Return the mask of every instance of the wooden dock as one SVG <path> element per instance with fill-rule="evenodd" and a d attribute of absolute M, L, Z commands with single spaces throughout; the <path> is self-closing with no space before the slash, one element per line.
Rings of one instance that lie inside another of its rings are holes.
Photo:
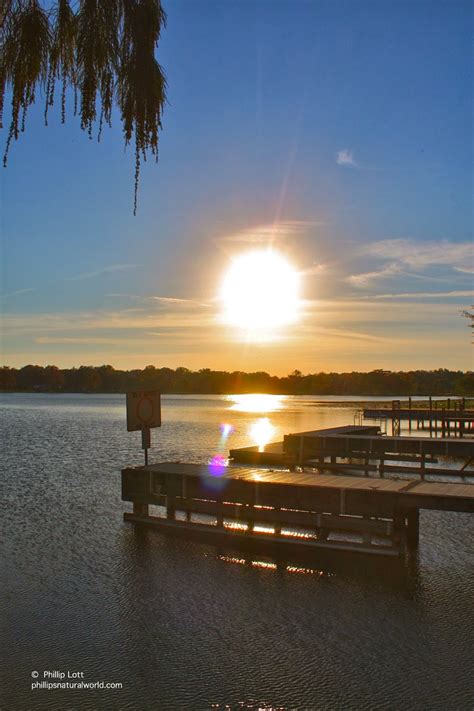
<path fill-rule="evenodd" d="M 217 475 L 208 465 L 161 463 L 141 467 L 127 468 L 122 471 L 122 500 L 133 503 L 133 513 L 124 513 L 125 521 L 156 526 L 164 530 L 201 535 L 213 541 L 225 541 L 232 544 L 262 542 L 276 548 L 323 549 L 401 556 L 409 548 L 418 545 L 419 509 L 474 512 L 474 485 L 409 481 L 399 481 L 337 475 L 321 475 L 305 472 L 273 471 L 228 466 Z M 166 518 L 150 514 L 149 505 L 165 506 Z"/>
<path fill-rule="evenodd" d="M 325 434 L 320 431 L 285 434 L 283 448 L 287 454 L 293 454 L 298 461 L 305 461 L 311 455 L 321 455 L 356 456 L 392 454 L 409 454 L 423 456 L 444 456 L 464 458 L 468 459 L 474 456 L 474 440 L 464 440 L 448 438 L 436 438 L 408 436 L 353 435 Z"/>
<path fill-rule="evenodd" d="M 251 446 L 231 449 L 229 452 L 229 458 L 240 464 L 259 466 L 286 466 L 286 459 L 283 447 L 283 441 L 268 443 L 263 449 L 256 446 Z"/>
<path fill-rule="evenodd" d="M 268 443 L 264 448 L 253 446 L 231 449 L 229 453 L 229 458 L 240 464 L 279 466 L 290 466 L 293 457 L 287 455 L 283 442 Z M 377 426 L 361 425 L 349 425 L 322 429 L 317 431 L 318 435 L 323 436 L 332 435 L 379 434 L 381 429 Z"/>
<path fill-rule="evenodd" d="M 230 450 L 230 458 L 235 463 L 260 466 L 264 465 L 286 467 L 291 469 L 308 467 L 325 473 L 330 472 L 361 474 L 368 476 L 375 473 L 381 477 L 392 474 L 413 474 L 424 479 L 428 476 L 445 477 L 474 477 L 474 470 L 470 466 L 474 460 L 474 440 L 466 439 L 388 436 L 381 435 L 378 427 L 348 426 L 289 434 L 285 436 L 283 442 L 271 443 L 262 452 L 256 447 L 249 447 Z M 440 456 L 464 460 L 462 465 L 441 467 L 429 466 L 437 463 Z"/>
<path fill-rule="evenodd" d="M 401 423 L 407 420 L 409 432 L 414 424 L 417 430 L 426 430 L 430 432 L 430 436 L 455 437 L 474 436 L 474 411 L 459 408 L 454 410 L 444 407 L 415 408 L 411 407 L 401 407 L 399 401 L 394 401 L 391 408 L 387 407 L 379 407 L 365 408 L 362 412 L 364 419 L 383 420 L 390 420 L 392 425 L 392 434 L 397 435 L 401 434 Z"/>

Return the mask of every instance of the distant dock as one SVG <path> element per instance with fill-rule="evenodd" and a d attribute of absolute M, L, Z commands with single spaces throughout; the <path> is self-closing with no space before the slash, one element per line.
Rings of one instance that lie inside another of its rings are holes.
<path fill-rule="evenodd" d="M 393 401 L 391 407 L 376 407 L 364 408 L 361 414 L 364 419 L 368 419 L 391 422 L 391 430 L 393 435 L 400 435 L 402 422 L 407 422 L 409 432 L 414 426 L 419 430 L 429 430 L 430 436 L 453 437 L 474 436 L 474 410 L 466 410 L 464 398 L 457 400 L 448 399 L 442 403 L 434 402 L 431 397 L 426 407 L 412 407 L 411 399 L 403 403 L 397 400 Z"/>

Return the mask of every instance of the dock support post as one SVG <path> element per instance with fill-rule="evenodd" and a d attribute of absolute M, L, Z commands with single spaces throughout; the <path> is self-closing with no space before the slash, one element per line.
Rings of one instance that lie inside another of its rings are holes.
<path fill-rule="evenodd" d="M 393 540 L 394 544 L 398 546 L 400 555 L 405 555 L 407 546 L 407 536 L 406 517 L 405 513 L 400 511 L 395 511 L 393 517 Z"/>
<path fill-rule="evenodd" d="M 419 538 L 419 509 L 409 509 L 406 514 L 407 526 L 407 544 L 408 548 L 413 549 L 418 548 Z"/>
<path fill-rule="evenodd" d="M 133 502 L 133 514 L 139 516 L 148 516 L 149 514 L 148 504 Z"/>
<path fill-rule="evenodd" d="M 254 518 L 251 516 L 250 516 L 246 519 L 245 523 L 247 524 L 247 534 L 253 534 L 254 531 L 253 531 L 255 523 Z M 253 506 L 252 509 L 253 511 Z"/>
<path fill-rule="evenodd" d="M 274 524 L 274 535 L 281 536 L 282 528 L 281 524 L 277 519 Z M 280 509 L 279 508 L 275 508 L 275 512 L 277 515 L 280 511 Z"/>
<path fill-rule="evenodd" d="M 362 532 L 362 542 L 366 545 L 371 545 L 372 541 L 372 536 L 371 531 L 367 530 Z M 365 516 L 363 517 L 364 521 L 370 521 L 370 516 Z"/>
<path fill-rule="evenodd" d="M 392 417 L 392 436 L 398 437 L 401 433 L 401 421 L 400 417 Z"/>
<path fill-rule="evenodd" d="M 167 519 L 174 519 L 175 517 L 175 501 L 173 497 L 167 496 Z"/>

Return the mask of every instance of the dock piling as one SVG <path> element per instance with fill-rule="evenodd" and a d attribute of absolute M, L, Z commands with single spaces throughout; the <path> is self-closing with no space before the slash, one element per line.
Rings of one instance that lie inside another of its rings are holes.
<path fill-rule="evenodd" d="M 417 548 L 419 543 L 419 509 L 413 508 L 415 509 L 409 509 L 406 514 L 407 538 L 407 544 L 408 548 L 413 549 Z"/>

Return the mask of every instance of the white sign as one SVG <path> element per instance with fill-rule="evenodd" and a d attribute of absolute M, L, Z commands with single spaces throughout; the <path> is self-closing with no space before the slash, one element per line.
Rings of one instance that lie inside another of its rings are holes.
<path fill-rule="evenodd" d="M 132 391 L 127 393 L 127 431 L 131 431 L 142 430 L 161 426 L 161 400 L 159 391 L 150 390 L 145 391 Z"/>

